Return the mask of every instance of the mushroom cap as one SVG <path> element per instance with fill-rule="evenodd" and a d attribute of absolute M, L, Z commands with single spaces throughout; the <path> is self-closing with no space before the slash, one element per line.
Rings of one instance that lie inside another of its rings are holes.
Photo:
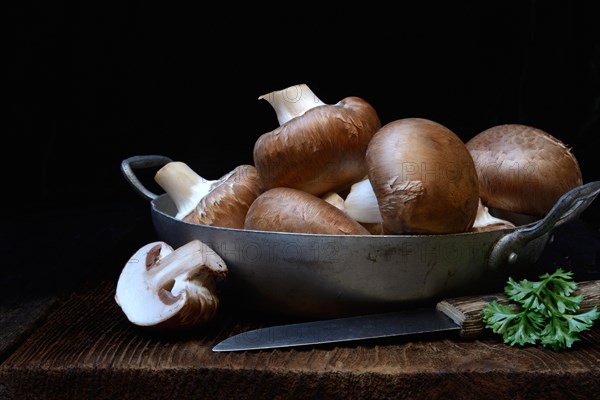
<path fill-rule="evenodd" d="M 124 267 L 119 277 L 116 290 L 115 300 L 130 321 L 135 324 L 144 327 L 176 329 L 203 324 L 213 318 L 218 308 L 218 299 L 216 295 L 216 277 L 225 278 L 227 274 L 227 268 L 224 261 L 206 245 L 198 240 L 194 240 L 176 250 L 164 242 L 160 241 L 149 243 L 137 250 Z"/>
<path fill-rule="evenodd" d="M 381 125 L 377 113 L 369 103 L 359 97 L 348 97 L 333 105 L 321 105 L 310 109 L 303 114 L 293 118 L 271 132 L 265 133 L 258 138 L 254 147 L 254 163 L 265 189 L 269 189 L 282 186 L 299 189 L 318 196 L 330 191 L 339 192 L 365 176 L 366 170 L 364 158 L 367 146 L 372 136 Z"/>
<path fill-rule="evenodd" d="M 253 202 L 263 190 L 262 186 L 255 167 L 251 165 L 240 165 L 220 179 L 217 183 L 213 184 L 213 189 L 199 201 L 194 211 L 187 215 L 183 220 L 189 222 L 206 225 L 242 229 L 244 225 L 246 214 L 250 206 Z"/>
<path fill-rule="evenodd" d="M 368 231 L 361 225 L 335 206 L 322 199 L 304 191 L 291 188 L 280 187 L 267 190 L 258 197 L 249 209 L 246 218 L 245 229 L 269 231 L 320 234 L 353 235 L 369 235 Z"/>
<path fill-rule="evenodd" d="M 440 124 L 426 119 L 416 118 L 406 118 L 393 121 L 385 125 L 373 136 L 366 153 L 368 176 L 378 201 L 382 219 L 384 232 L 393 234 L 412 233 L 438 234 L 466 232 L 471 228 L 476 216 L 479 198 L 477 177 L 473 161 L 463 142 L 452 131 Z"/>
<path fill-rule="evenodd" d="M 562 195 L 575 187 L 582 185 L 582 175 L 577 160 L 566 145 L 556 138 L 540 129 L 520 124 L 505 124 L 492 127 L 481 132 L 468 141 L 466 145 L 472 156 L 476 165 L 482 202 L 486 206 L 518 213 L 540 216 L 545 215 Z"/>

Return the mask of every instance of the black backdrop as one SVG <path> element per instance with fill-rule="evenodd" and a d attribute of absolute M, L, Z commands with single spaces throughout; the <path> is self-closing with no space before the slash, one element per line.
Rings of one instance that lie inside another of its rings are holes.
<path fill-rule="evenodd" d="M 232 4 L 188 5 L 123 0 L 110 5 L 103 2 L 45 2 L 12 7 L 8 14 L 14 50 L 8 61 L 8 139 L 3 149 L 8 163 L 4 176 L 5 187 L 18 198 L 8 198 L 13 209 L 41 210 L 91 206 L 122 201 L 145 210 L 148 205 L 136 196 L 120 174 L 119 165 L 122 159 L 139 154 L 160 154 L 189 163 L 206 178 L 217 178 L 239 163 L 252 163 L 252 148 L 257 136 L 276 127 L 276 116 L 267 102 L 256 100 L 260 94 L 306 82 L 325 103 L 333 103 L 348 95 L 361 96 L 375 107 L 383 123 L 402 117 L 425 117 L 444 124 L 465 140 L 494 124 L 522 122 L 545 130 L 572 146 L 587 182 L 600 179 L 596 163 L 600 130 L 600 34 L 591 2 L 519 1 L 489 1 L 419 2 L 414 5 L 394 4 L 394 10 L 358 2 L 357 7 L 339 2 L 332 6 L 291 3 L 288 10 L 267 8 L 254 4 L 240 7 Z M 586 215 L 597 217 L 598 199 Z"/>

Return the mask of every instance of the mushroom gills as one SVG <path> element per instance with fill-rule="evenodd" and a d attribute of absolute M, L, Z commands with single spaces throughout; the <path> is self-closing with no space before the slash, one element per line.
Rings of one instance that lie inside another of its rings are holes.
<path fill-rule="evenodd" d="M 129 320 L 136 325 L 151 327 L 156 326 L 178 328 L 204 323 L 212 319 L 217 311 L 218 303 L 216 280 L 227 278 L 227 267 L 223 259 L 206 245 L 198 240 L 193 240 L 175 250 L 165 242 L 153 242 L 142 247 L 132 256 L 122 271 L 117 284 L 115 299 Z"/>

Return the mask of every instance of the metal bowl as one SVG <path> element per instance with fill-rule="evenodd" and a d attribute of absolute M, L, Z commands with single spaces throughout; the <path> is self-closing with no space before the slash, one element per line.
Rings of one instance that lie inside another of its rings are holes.
<path fill-rule="evenodd" d="M 509 275 L 534 263 L 542 253 L 554 228 L 578 216 L 600 192 L 600 181 L 592 182 L 574 189 L 562 196 L 552 209 L 543 219 L 513 228 L 479 232 L 437 235 L 334 235 L 270 232 L 216 227 L 189 223 L 174 218 L 177 209 L 166 194 L 158 195 L 151 192 L 136 178 L 133 168 L 161 167 L 172 160 L 167 157 L 155 155 L 129 157 L 121 163 L 122 172 L 130 184 L 141 196 L 150 201 L 151 216 L 158 238 L 176 248 L 194 239 L 204 242 L 223 258 L 229 268 L 229 277 L 222 293 L 243 306 L 266 312 L 313 318 L 332 317 L 382 311 L 390 309 L 434 302 L 444 297 L 478 293 L 501 288 Z"/>

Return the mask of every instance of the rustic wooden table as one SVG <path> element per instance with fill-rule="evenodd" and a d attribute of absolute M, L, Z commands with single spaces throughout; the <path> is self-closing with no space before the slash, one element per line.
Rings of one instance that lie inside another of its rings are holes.
<path fill-rule="evenodd" d="M 65 239 L 51 239 L 53 230 L 48 232 L 46 252 L 18 265 L 22 272 L 10 274 L 3 268 L 2 303 L 0 310 L 0 399 L 171 399 L 206 398 L 214 399 L 301 398 L 385 399 L 394 398 L 516 398 L 591 399 L 600 396 L 600 326 L 584 333 L 573 349 L 559 353 L 535 347 L 513 348 L 505 345 L 496 337 L 490 336 L 468 342 L 451 335 L 433 335 L 291 349 L 227 353 L 214 353 L 211 346 L 230 335 L 256 327 L 289 321 L 278 317 L 249 313 L 226 302 L 217 318 L 207 327 L 180 334 L 155 333 L 137 328 L 128 322 L 114 301 L 116 279 L 129 254 L 154 236 L 145 213 L 121 219 L 123 211 L 110 209 L 97 214 L 90 230 L 87 218 L 85 234 L 75 228 L 83 226 L 78 214 L 72 215 L 62 231 L 78 249 L 57 247 Z M 600 279 L 599 253 L 600 235 L 597 226 L 577 223 L 555 233 L 556 238 L 539 261 L 546 266 L 560 265 L 576 271 L 577 280 Z M 10 232 L 26 235 L 29 227 L 21 221 L 13 225 Z M 11 246 L 14 254 L 31 248 L 23 244 Z M 37 270 L 28 270 L 35 263 Z"/>

